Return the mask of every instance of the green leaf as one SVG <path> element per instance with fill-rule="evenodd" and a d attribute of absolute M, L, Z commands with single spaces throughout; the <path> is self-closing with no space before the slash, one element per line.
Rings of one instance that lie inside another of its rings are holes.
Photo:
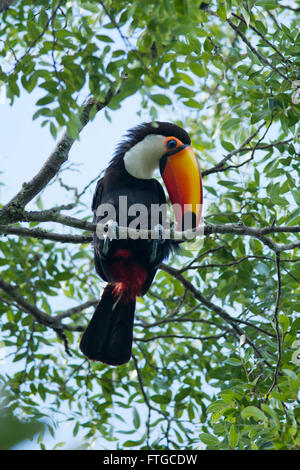
<path fill-rule="evenodd" d="M 73 436 L 76 437 L 78 433 L 80 424 L 79 421 L 77 421 L 73 429 Z"/>
<path fill-rule="evenodd" d="M 73 274 L 72 272 L 64 271 L 66 272 L 62 272 L 55 274 L 55 279 L 59 281 L 64 281 L 69 280 L 73 278 Z"/>
<path fill-rule="evenodd" d="M 256 2 L 256 6 L 261 6 L 265 8 L 266 9 L 276 9 L 277 5 L 278 7 L 278 2 L 275 0 L 257 0 Z"/>
<path fill-rule="evenodd" d="M 202 107 L 201 103 L 200 103 L 197 101 L 193 99 L 189 99 L 185 101 L 184 102 L 185 106 L 187 106 L 191 108 L 201 109 Z"/>
<path fill-rule="evenodd" d="M 39 195 L 36 200 L 36 204 L 39 210 L 43 210 L 44 206 L 43 207 L 43 202 L 41 196 Z"/>
<path fill-rule="evenodd" d="M 126 447 L 138 447 L 136 446 L 140 445 L 140 441 L 127 440 L 127 441 L 123 443 L 123 446 Z"/>
<path fill-rule="evenodd" d="M 201 441 L 209 447 L 219 447 L 220 445 L 218 438 L 208 433 L 201 433 L 199 437 Z"/>
<path fill-rule="evenodd" d="M 155 403 L 166 405 L 169 404 L 170 400 L 170 397 L 166 396 L 168 395 L 166 394 L 162 395 L 152 395 L 151 398 Z"/>
<path fill-rule="evenodd" d="M 57 130 L 53 122 L 50 122 L 50 129 L 51 135 L 52 135 L 55 140 L 57 136 Z"/>
<path fill-rule="evenodd" d="M 228 407 L 228 403 L 222 400 L 217 400 L 210 403 L 210 404 L 207 408 L 207 412 L 209 413 L 213 413 L 217 412 L 222 411 L 226 408 Z"/>
<path fill-rule="evenodd" d="M 218 1 L 218 7 L 216 12 L 217 14 L 221 19 L 225 21 L 227 18 L 227 14 L 225 1 Z"/>
<path fill-rule="evenodd" d="M 241 362 L 240 359 L 234 358 L 230 358 L 226 360 L 225 363 L 235 367 L 241 366 Z"/>
<path fill-rule="evenodd" d="M 178 75 L 179 78 L 188 85 L 193 86 L 194 84 L 194 82 L 192 78 L 188 75 L 181 72 L 179 72 Z"/>
<path fill-rule="evenodd" d="M 229 152 L 233 151 L 235 148 L 235 147 L 231 142 L 225 141 L 221 139 L 221 144 L 223 148 Z"/>
<path fill-rule="evenodd" d="M 241 417 L 245 419 L 250 417 L 255 419 L 257 421 L 267 421 L 267 418 L 263 411 L 258 408 L 254 406 L 248 406 L 241 411 Z"/>
<path fill-rule="evenodd" d="M 181 95 L 182 97 L 189 98 L 193 98 L 195 96 L 195 92 L 192 90 L 182 86 L 180 86 L 175 89 L 175 93 Z"/>
<path fill-rule="evenodd" d="M 284 333 L 289 329 L 289 318 L 288 316 L 281 313 L 279 316 L 279 319 L 278 319 Z"/>
<path fill-rule="evenodd" d="M 137 412 L 136 408 L 133 408 L 133 422 L 135 429 L 138 429 L 140 426 L 140 417 L 138 411 Z"/>
<path fill-rule="evenodd" d="M 299 206 L 300 204 L 300 193 L 299 189 L 297 190 L 291 190 L 292 195 L 295 201 Z"/>
<path fill-rule="evenodd" d="M 232 449 L 234 449 L 237 447 L 239 440 L 239 433 L 236 426 L 235 425 L 231 425 L 229 433 L 229 444 Z"/>
<path fill-rule="evenodd" d="M 16 95 L 16 96 L 20 96 L 20 92 L 19 87 L 16 81 L 17 80 L 17 76 L 16 75 L 12 75 L 9 77 L 8 88 L 7 92 L 9 97 Z"/>
<path fill-rule="evenodd" d="M 113 39 L 106 35 L 101 35 L 103 34 L 99 35 L 100 34 L 96 35 L 97 39 L 103 42 L 109 43 L 113 43 L 114 41 Z"/>
<path fill-rule="evenodd" d="M 250 21 L 250 17 L 249 13 L 244 7 L 242 3 L 239 6 L 240 9 L 243 17 L 248 27 L 249 27 Z"/>
<path fill-rule="evenodd" d="M 190 68 L 193 73 L 199 77 L 202 77 L 206 75 L 206 73 L 204 67 L 199 63 L 194 62 L 190 64 Z"/>
<path fill-rule="evenodd" d="M 48 17 L 47 13 L 45 9 L 41 9 L 40 15 L 39 15 L 38 19 L 39 25 L 43 28 L 45 27 L 48 21 Z"/>
<path fill-rule="evenodd" d="M 239 126 L 241 124 L 241 120 L 238 118 L 229 118 L 222 124 L 221 129 L 223 131 L 228 130 L 235 127 Z"/>
<path fill-rule="evenodd" d="M 68 131 L 70 135 L 73 139 L 78 139 L 79 133 L 80 128 L 81 130 L 82 125 L 80 119 L 78 115 L 74 113 L 72 113 L 67 124 Z"/>
<path fill-rule="evenodd" d="M 163 106 L 172 104 L 172 103 L 169 97 L 165 95 L 161 94 L 157 94 L 153 95 L 150 95 L 150 98 L 157 104 Z"/>

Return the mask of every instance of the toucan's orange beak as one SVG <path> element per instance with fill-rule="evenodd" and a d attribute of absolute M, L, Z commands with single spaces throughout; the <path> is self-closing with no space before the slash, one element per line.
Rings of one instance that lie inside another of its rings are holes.
<path fill-rule="evenodd" d="M 176 149 L 165 154 L 160 161 L 160 171 L 171 200 L 177 225 L 177 230 L 185 230 L 197 227 L 200 222 L 202 211 L 203 195 L 201 174 L 197 158 L 191 146 L 187 145 L 181 145 Z"/>

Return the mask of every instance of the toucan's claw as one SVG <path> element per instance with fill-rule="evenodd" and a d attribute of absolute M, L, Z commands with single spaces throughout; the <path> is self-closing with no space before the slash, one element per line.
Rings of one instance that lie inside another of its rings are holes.
<path fill-rule="evenodd" d="M 116 239 L 117 237 L 117 233 L 118 223 L 112 220 L 110 220 L 106 225 L 107 229 L 104 235 L 104 241 L 103 245 L 102 254 L 104 257 L 108 254 L 111 244 L 112 240 Z"/>
<path fill-rule="evenodd" d="M 104 257 L 107 256 L 109 249 L 110 243 L 111 243 L 108 237 L 105 237 L 104 240 L 102 252 L 102 254 Z"/>
<path fill-rule="evenodd" d="M 150 257 L 150 262 L 151 264 L 155 264 L 155 261 L 157 257 L 157 253 L 158 241 L 156 240 L 153 241 L 152 249 Z"/>
<path fill-rule="evenodd" d="M 158 245 L 164 243 L 165 241 L 165 239 L 163 235 L 163 226 L 159 224 L 160 225 L 155 226 L 154 230 L 157 236 L 157 238 L 153 240 L 152 248 L 150 256 L 150 262 L 152 265 L 156 265 L 157 263 L 157 258 L 158 260 L 157 253 Z"/>

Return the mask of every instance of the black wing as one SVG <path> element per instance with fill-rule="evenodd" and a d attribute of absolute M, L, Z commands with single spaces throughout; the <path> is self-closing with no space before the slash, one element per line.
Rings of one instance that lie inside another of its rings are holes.
<path fill-rule="evenodd" d="M 94 193 L 92 201 L 92 205 L 91 207 L 95 215 L 97 208 L 101 203 L 103 186 L 103 178 L 99 179 L 101 180 L 98 180 Z"/>
<path fill-rule="evenodd" d="M 109 282 L 114 282 L 114 281 L 107 266 L 105 261 L 101 255 L 103 244 L 103 240 L 98 237 L 95 231 L 93 235 L 94 258 L 95 268 L 97 273 L 104 281 Z M 95 191 L 93 196 L 91 209 L 92 208 L 94 214 L 93 221 L 97 223 L 97 218 L 96 213 L 97 209 L 102 202 L 103 182 L 103 177 L 97 183 Z"/>

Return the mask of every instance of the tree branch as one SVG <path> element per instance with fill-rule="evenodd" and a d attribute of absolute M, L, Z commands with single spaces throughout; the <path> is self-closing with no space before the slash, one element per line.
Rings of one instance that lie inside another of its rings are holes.
<path fill-rule="evenodd" d="M 158 339 L 165 339 L 172 338 L 183 339 L 187 339 L 203 341 L 207 340 L 224 338 L 224 333 L 222 332 L 223 333 L 217 335 L 203 336 L 182 335 L 174 334 L 160 334 L 147 338 L 141 338 L 135 337 L 132 339 L 136 342 L 149 342 L 154 341 Z"/>
<path fill-rule="evenodd" d="M 21 307 L 28 313 L 32 315 L 34 319 L 40 323 L 45 326 L 49 326 L 53 328 L 58 327 L 58 324 L 56 324 L 54 318 L 44 312 L 34 305 L 29 302 L 18 292 L 17 287 L 11 285 L 0 278 L 0 287 L 8 296 L 16 301 L 19 307 Z"/>
<path fill-rule="evenodd" d="M 255 147 L 257 151 L 258 150 L 265 150 L 282 145 L 288 144 L 289 143 L 295 139 L 293 137 L 282 141 L 276 141 L 272 143 L 259 145 Z M 241 149 L 241 152 L 248 151 L 252 151 L 253 149 L 253 147 L 245 147 Z"/>
<path fill-rule="evenodd" d="M 195 241 L 196 237 L 201 237 L 213 234 L 229 234 L 251 236 L 256 238 L 275 252 L 289 251 L 300 247 L 300 242 L 294 242 L 284 245 L 278 244 L 266 236 L 267 234 L 280 233 L 300 233 L 300 226 L 277 226 L 273 225 L 261 228 L 255 228 L 239 224 L 214 224 L 206 223 L 205 226 L 201 226 L 195 230 L 188 230 L 183 232 L 170 229 L 170 233 L 166 232 L 165 236 L 175 240 L 184 241 Z M 22 215 L 19 216 L 19 220 L 29 222 L 53 222 L 91 232 L 95 232 L 97 228 L 97 224 L 58 213 L 54 210 L 44 210 L 46 211 L 29 212 L 23 211 Z M 39 229 L 26 229 L 22 227 L 10 227 L 7 225 L 0 225 L 0 233 L 8 233 L 39 238 L 71 243 L 89 243 L 93 238 L 89 235 L 82 236 L 57 234 Z M 136 234 L 143 238 L 154 238 L 158 236 L 155 230 L 138 230 L 131 228 L 119 227 L 119 232 L 122 238 L 131 237 L 136 238 Z"/>
<path fill-rule="evenodd" d="M 237 235 L 242 235 L 253 236 L 261 241 L 275 252 L 278 252 L 290 250 L 300 247 L 300 242 L 291 243 L 287 245 L 280 245 L 274 242 L 269 238 L 265 236 L 266 234 L 277 233 L 300 233 L 300 226 L 271 226 L 260 228 L 254 228 L 246 226 L 242 224 L 236 225 L 226 224 L 222 225 L 212 224 L 206 224 L 204 231 L 205 235 L 212 233 L 216 233 L 220 234 L 225 233 L 233 233 Z"/>
<path fill-rule="evenodd" d="M 29 237 L 46 240 L 54 241 L 63 243 L 82 244 L 86 244 L 92 242 L 92 235 L 82 235 L 62 234 L 48 231 L 41 229 L 29 229 L 24 227 L 5 225 L 0 227 L 0 233 L 4 235 L 9 235 L 7 234 L 15 235 L 23 237 Z"/>
<path fill-rule="evenodd" d="M 51 316 L 28 301 L 18 292 L 17 286 L 13 286 L 0 278 L 0 287 L 9 297 L 15 301 L 14 306 L 27 312 L 39 323 L 54 330 L 63 343 L 67 354 L 70 355 L 70 352 L 67 339 L 63 330 L 76 331 L 83 331 L 85 327 L 70 325 L 62 325 L 61 320 L 79 312 L 89 307 L 97 304 L 100 300 L 91 300 L 67 310 L 64 312 L 55 316 Z"/>
<path fill-rule="evenodd" d="M 62 319 L 71 317 L 73 315 L 77 314 L 90 307 L 93 306 L 95 307 L 99 302 L 99 299 L 93 299 L 66 310 L 62 313 L 58 314 L 54 317 L 56 321 L 60 322 Z"/>
<path fill-rule="evenodd" d="M 31 212 L 23 211 L 19 216 L 18 221 L 29 222 L 51 222 L 58 223 L 62 225 L 89 231 L 92 232 L 96 231 L 96 224 L 70 216 L 62 214 L 53 209 L 48 210 L 40 211 L 29 211 Z"/>

